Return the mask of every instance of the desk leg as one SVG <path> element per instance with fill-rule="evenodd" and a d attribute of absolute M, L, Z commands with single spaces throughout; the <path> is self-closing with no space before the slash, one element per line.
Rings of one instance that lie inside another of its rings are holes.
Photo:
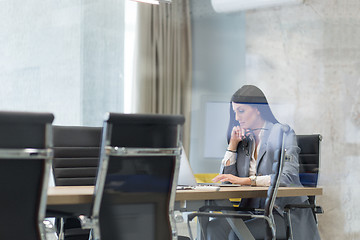
<path fill-rule="evenodd" d="M 255 240 L 255 239 L 249 230 L 244 222 L 241 218 L 227 218 L 227 220 L 229 224 L 239 239 L 240 240 Z"/>

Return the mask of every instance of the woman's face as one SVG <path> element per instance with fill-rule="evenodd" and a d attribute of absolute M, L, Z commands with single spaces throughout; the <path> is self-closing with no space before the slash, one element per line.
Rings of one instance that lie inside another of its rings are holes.
<path fill-rule="evenodd" d="M 263 122 L 262 118 L 258 109 L 247 104 L 243 104 L 237 103 L 232 102 L 232 107 L 235 114 L 235 118 L 239 123 L 241 128 L 246 129 L 253 129 L 257 128 L 262 127 Z"/>

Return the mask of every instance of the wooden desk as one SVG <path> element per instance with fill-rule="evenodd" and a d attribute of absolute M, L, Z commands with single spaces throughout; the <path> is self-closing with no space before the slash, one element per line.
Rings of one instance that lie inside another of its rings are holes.
<path fill-rule="evenodd" d="M 268 187 L 258 187 L 242 186 L 240 187 L 223 187 L 218 191 L 200 189 L 202 190 L 178 190 L 176 194 L 176 201 L 206 200 L 224 199 L 233 198 L 243 198 L 266 197 Z M 89 204 L 92 200 L 94 188 L 93 186 L 71 186 L 69 187 L 49 187 L 48 192 L 48 198 L 47 205 L 64 205 Z M 282 197 L 310 195 L 322 195 L 323 189 L 321 188 L 310 188 L 306 187 L 302 188 L 296 187 L 280 187 L 278 191 L 278 196 Z"/>
<path fill-rule="evenodd" d="M 48 194 L 47 205 L 63 205 L 84 204 L 88 204 L 92 202 L 93 194 L 94 190 L 94 186 L 61 186 L 57 187 L 49 187 L 48 190 Z"/>
<path fill-rule="evenodd" d="M 243 198 L 266 197 L 268 187 L 257 187 L 243 186 L 241 187 L 222 187 L 219 191 L 202 189 L 194 190 L 177 190 L 176 197 L 175 209 L 182 211 L 191 211 L 199 209 L 199 207 L 203 206 L 206 200 L 211 200 L 235 198 Z M 87 215 L 90 211 L 90 205 L 92 201 L 94 188 L 93 186 L 72 186 L 70 187 L 50 187 L 48 191 L 48 210 L 66 211 L 75 215 L 83 214 Z M 323 189 L 319 188 L 280 187 L 278 190 L 278 197 L 284 197 L 309 195 L 322 195 Z M 239 231 L 244 232 L 248 235 L 250 234 L 245 226 L 243 222 L 237 222 L 237 227 Z M 201 238 L 199 234 L 198 238 Z M 249 239 L 253 239 L 251 236 Z"/>

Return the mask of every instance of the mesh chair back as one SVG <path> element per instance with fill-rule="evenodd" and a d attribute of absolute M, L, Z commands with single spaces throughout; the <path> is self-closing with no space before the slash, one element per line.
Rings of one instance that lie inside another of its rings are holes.
<path fill-rule="evenodd" d="M 101 159 L 95 194 L 102 194 L 101 207 L 99 200 L 99 195 L 95 198 L 93 214 L 99 217 L 100 229 L 95 229 L 95 237 L 100 230 L 101 240 L 131 239 L 167 240 L 172 238 L 173 232 L 171 222 L 176 187 L 178 166 L 181 146 L 180 137 L 181 127 L 184 122 L 184 117 L 171 115 L 115 114 L 111 113 L 105 123 Z"/>
<path fill-rule="evenodd" d="M 51 144 L 51 124 L 54 118 L 52 114 L 43 113 L 0 112 L 0 184 L 1 188 L 0 209 L 1 214 L 0 223 L 0 239 L 18 239 L 37 240 L 45 238 L 45 231 L 42 222 L 45 216 L 47 193 L 48 177 L 51 164 L 51 152 L 49 148 Z"/>
<path fill-rule="evenodd" d="M 100 148 L 102 128 L 98 127 L 70 126 L 53 126 L 53 137 L 54 151 L 53 170 L 56 186 L 78 186 L 95 185 L 95 183 L 100 153 Z"/>

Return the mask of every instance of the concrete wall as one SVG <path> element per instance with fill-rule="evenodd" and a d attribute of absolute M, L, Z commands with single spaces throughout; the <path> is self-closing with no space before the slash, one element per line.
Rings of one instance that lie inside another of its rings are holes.
<path fill-rule="evenodd" d="M 319 227 L 322 239 L 360 239 L 360 210 L 357 206 L 360 195 L 360 99 L 359 91 L 360 79 L 360 0 L 305 0 L 304 5 L 278 7 L 230 14 L 210 14 L 206 0 L 194 0 L 192 4 L 194 62 L 193 109 L 190 161 L 195 172 L 212 172 L 218 170 L 219 159 L 204 159 L 204 149 L 205 133 L 203 129 L 206 103 L 208 99 L 227 100 L 238 87 L 244 84 L 253 84 L 259 86 L 265 93 L 279 121 L 289 123 L 298 134 L 320 133 L 323 137 L 321 155 L 320 184 L 324 189 L 324 195 L 317 198 L 319 203 L 325 209 L 325 214 L 319 216 Z M 245 51 L 246 66 L 244 66 L 241 55 L 236 58 L 231 49 L 240 54 Z M 241 48 L 245 43 L 245 49 Z"/>
<path fill-rule="evenodd" d="M 80 68 L 80 62 L 81 54 L 80 50 L 81 22 L 81 1 L 66 1 L 62 2 L 33 0 L 29 1 L 9 0 L 2 0 L 0 4 L 0 86 L 0 110 L 45 111 L 56 112 L 56 122 L 67 123 L 79 123 L 81 118 L 81 95 L 79 89 L 81 85 Z"/>
<path fill-rule="evenodd" d="M 292 110 L 293 127 L 298 134 L 318 133 L 323 134 L 321 166 L 320 185 L 324 187 L 324 195 L 318 198 L 318 203 L 323 206 L 326 213 L 319 217 L 319 226 L 322 238 L 327 240 L 336 239 L 360 239 L 360 210 L 357 206 L 360 195 L 360 99 L 359 95 L 360 79 L 360 40 L 360 1 L 354 0 L 337 1 L 333 0 L 306 0 L 304 5 L 251 11 L 246 12 L 246 82 L 250 84 L 256 84 L 264 90 L 270 102 L 274 104 L 288 103 Z"/>
<path fill-rule="evenodd" d="M 122 112 L 124 108 L 124 35 L 124 1 L 120 0 L 103 0 L 101 1 L 94 0 L 85 2 L 83 11 L 82 48 L 82 76 L 83 80 L 82 97 L 83 108 L 82 109 L 84 125 L 101 125 L 105 112 Z"/>
<path fill-rule="evenodd" d="M 123 111 L 123 65 L 124 1 L 107 0 L 103 1 L 83 0 L 48 1 L 34 0 L 24 1 L 14 0 L 0 0 L 0 110 L 31 111 L 46 111 L 55 113 L 54 124 L 79 125 L 101 125 L 105 111 Z"/>

